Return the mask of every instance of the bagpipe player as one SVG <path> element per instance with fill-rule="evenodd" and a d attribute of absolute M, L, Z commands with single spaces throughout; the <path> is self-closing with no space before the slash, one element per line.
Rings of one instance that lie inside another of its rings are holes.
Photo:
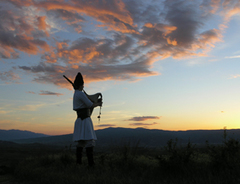
<path fill-rule="evenodd" d="M 82 159 L 83 151 L 84 147 L 86 150 L 86 154 L 88 161 L 88 165 L 92 167 L 95 163 L 94 162 L 93 153 L 93 149 L 95 145 L 95 142 L 97 139 L 93 126 L 93 123 L 91 117 L 91 109 L 92 109 L 98 106 L 102 106 L 102 101 L 100 102 L 92 102 L 84 92 L 83 90 L 84 88 L 84 82 L 82 74 L 79 72 L 76 76 L 73 85 L 74 89 L 73 102 L 73 110 L 77 112 L 77 119 L 75 120 L 73 136 L 73 141 L 77 142 L 76 150 L 76 154 L 77 164 L 82 164 Z"/>

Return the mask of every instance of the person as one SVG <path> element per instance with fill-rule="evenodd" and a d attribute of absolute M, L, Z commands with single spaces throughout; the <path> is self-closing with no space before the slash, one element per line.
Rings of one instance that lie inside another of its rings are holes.
<path fill-rule="evenodd" d="M 73 110 L 77 112 L 77 118 L 75 122 L 74 129 L 73 137 L 73 141 L 77 142 L 76 150 L 76 154 L 77 164 L 82 164 L 82 156 L 83 150 L 85 147 L 89 166 L 93 166 L 95 163 L 94 164 L 93 153 L 93 147 L 95 146 L 95 142 L 97 139 L 96 135 L 94 130 L 92 121 L 90 117 L 90 109 L 98 106 L 102 106 L 102 102 L 94 103 L 88 99 L 88 98 L 84 92 L 83 93 L 84 83 L 83 78 L 80 72 L 79 72 L 75 78 L 73 85 L 75 92 L 74 90 L 73 101 Z"/>

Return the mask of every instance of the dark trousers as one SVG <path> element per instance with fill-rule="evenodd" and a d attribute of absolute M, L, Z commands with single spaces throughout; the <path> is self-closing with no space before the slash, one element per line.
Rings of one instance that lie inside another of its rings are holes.
<path fill-rule="evenodd" d="M 93 154 L 93 147 L 86 147 L 86 153 L 88 161 L 88 165 L 91 166 L 92 166 L 96 163 L 94 163 Z M 76 150 L 76 154 L 77 164 L 80 164 L 81 166 L 82 162 L 82 157 L 83 147 L 77 147 Z"/>
<path fill-rule="evenodd" d="M 76 159 L 77 164 L 80 164 L 81 166 L 82 162 L 82 157 L 83 147 L 77 147 L 76 150 L 76 157 L 77 161 Z"/>
<path fill-rule="evenodd" d="M 86 153 L 88 161 L 88 165 L 91 166 L 92 166 L 96 163 L 94 163 L 93 154 L 93 147 L 86 147 Z"/>

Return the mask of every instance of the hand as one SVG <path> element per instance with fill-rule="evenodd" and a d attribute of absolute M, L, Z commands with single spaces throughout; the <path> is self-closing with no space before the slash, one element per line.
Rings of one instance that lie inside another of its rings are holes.
<path fill-rule="evenodd" d="M 97 106 L 102 106 L 103 102 L 98 102 L 99 105 Z"/>

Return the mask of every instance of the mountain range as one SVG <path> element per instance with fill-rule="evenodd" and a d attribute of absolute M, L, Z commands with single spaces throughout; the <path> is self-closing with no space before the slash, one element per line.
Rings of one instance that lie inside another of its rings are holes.
<path fill-rule="evenodd" d="M 103 147 L 108 146 L 122 145 L 127 144 L 133 146 L 137 145 L 144 147 L 160 147 L 165 146 L 170 139 L 177 140 L 178 144 L 184 145 L 190 142 L 197 145 L 205 145 L 207 140 L 209 144 L 219 144 L 223 143 L 224 139 L 224 130 L 199 130 L 177 131 L 170 131 L 160 130 L 156 129 L 152 130 L 141 128 L 132 129 L 128 128 L 107 128 L 100 130 L 96 130 L 96 134 L 98 138 L 97 142 L 97 146 Z M 68 146 L 73 145 L 72 138 L 72 134 L 61 135 L 55 136 L 51 136 L 43 134 L 39 134 L 27 131 L 13 130 L 0 130 L 0 140 L 9 141 L 21 144 L 27 144 L 36 143 L 52 145 L 63 146 Z M 226 130 L 227 136 L 229 138 L 240 139 L 240 129 L 234 129 L 230 130 Z"/>
<path fill-rule="evenodd" d="M 26 139 L 42 137 L 47 137 L 48 135 L 38 133 L 30 132 L 32 131 L 21 130 L 17 130 L 13 129 L 11 130 L 0 130 L 0 140 L 8 141 L 11 140 L 22 139 Z"/>

